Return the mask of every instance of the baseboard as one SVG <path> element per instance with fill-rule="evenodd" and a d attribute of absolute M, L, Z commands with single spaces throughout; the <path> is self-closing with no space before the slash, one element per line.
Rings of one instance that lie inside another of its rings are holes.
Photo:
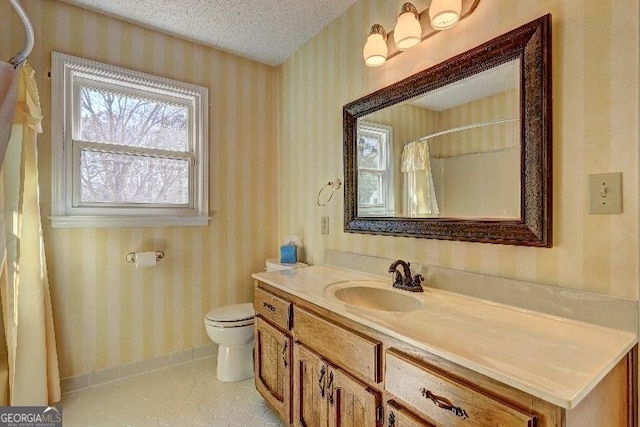
<path fill-rule="evenodd" d="M 195 360 L 210 357 L 214 357 L 217 353 L 218 346 L 212 343 L 207 345 L 155 357 L 130 363 L 95 371 L 87 374 L 61 379 L 61 389 L 63 394 L 74 392 L 87 388 L 161 369 L 180 364 L 189 363 Z"/>

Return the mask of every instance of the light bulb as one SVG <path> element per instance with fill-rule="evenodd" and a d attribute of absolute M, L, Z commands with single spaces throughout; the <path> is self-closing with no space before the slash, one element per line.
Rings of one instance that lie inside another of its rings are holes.
<path fill-rule="evenodd" d="M 418 17 L 418 13 L 415 7 L 410 3 L 405 3 L 402 8 L 401 13 L 398 18 L 393 34 L 395 43 L 398 50 L 404 51 L 409 50 L 417 46 L 421 42 L 422 29 Z"/>
<path fill-rule="evenodd" d="M 462 7 L 462 0 L 433 0 L 429 8 L 429 14 L 432 27 L 437 30 L 444 30 L 453 27 L 459 21 Z"/>
<path fill-rule="evenodd" d="M 372 67 L 379 67 L 385 63 L 388 52 L 388 48 L 386 42 L 386 33 L 383 27 L 375 23 L 372 27 L 369 35 L 363 49 L 363 57 L 367 66 Z"/>

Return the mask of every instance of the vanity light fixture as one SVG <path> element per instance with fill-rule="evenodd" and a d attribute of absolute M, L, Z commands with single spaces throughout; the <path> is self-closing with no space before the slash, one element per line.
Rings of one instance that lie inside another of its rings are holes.
<path fill-rule="evenodd" d="M 388 54 L 387 37 L 386 32 L 382 26 L 378 24 L 374 24 L 371 28 L 370 33 L 363 49 L 363 55 L 366 65 L 370 67 L 378 67 L 382 65 L 386 62 L 387 54 Z"/>
<path fill-rule="evenodd" d="M 459 20 L 462 7 L 462 0 L 433 0 L 429 8 L 429 14 L 431 25 L 435 30 L 443 30 L 448 29 L 456 25 Z"/>
<path fill-rule="evenodd" d="M 363 56 L 365 63 L 368 67 L 378 67 L 382 65 L 388 60 L 400 53 L 414 48 L 422 41 L 438 32 L 452 27 L 472 13 L 481 0 L 432 0 L 429 8 L 419 13 L 414 5 L 409 2 L 404 3 L 399 14 L 394 30 L 388 33 L 379 23 L 372 26 L 363 49 Z"/>
<path fill-rule="evenodd" d="M 396 25 L 393 34 L 394 41 L 398 49 L 402 51 L 406 51 L 414 48 L 421 42 L 422 30 L 419 20 L 419 15 L 417 10 L 413 4 L 408 2 L 403 4 L 400 15 L 398 17 Z"/>

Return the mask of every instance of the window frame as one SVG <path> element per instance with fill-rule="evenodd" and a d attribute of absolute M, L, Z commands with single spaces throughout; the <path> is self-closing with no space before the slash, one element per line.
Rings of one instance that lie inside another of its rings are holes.
<path fill-rule="evenodd" d="M 394 193 L 393 189 L 394 181 L 392 156 L 393 150 L 393 131 L 392 126 L 384 124 L 362 120 L 358 119 L 356 138 L 359 138 L 359 133 L 362 131 L 379 136 L 379 139 L 383 141 L 381 144 L 382 148 L 382 157 L 381 162 L 385 168 L 380 170 L 374 169 L 357 167 L 357 174 L 359 177 L 361 172 L 371 173 L 380 176 L 381 182 L 381 190 L 384 203 L 380 203 L 376 205 L 372 205 L 362 206 L 358 201 L 358 216 L 387 216 L 391 215 L 395 212 Z"/>
<path fill-rule="evenodd" d="M 209 222 L 208 187 L 208 88 L 52 51 L 52 210 L 51 223 L 53 228 L 99 227 L 207 226 Z M 79 121 L 80 108 L 76 105 L 79 89 L 83 85 L 87 87 L 112 90 L 117 87 L 119 92 L 187 106 L 189 112 L 188 135 L 188 146 L 186 151 L 172 151 L 160 149 L 116 145 L 81 140 L 72 135 Z M 134 156 L 147 156 L 170 159 L 189 159 L 189 199 L 187 204 L 153 204 L 80 202 L 80 151 L 87 148 L 108 153 L 121 153 Z"/>

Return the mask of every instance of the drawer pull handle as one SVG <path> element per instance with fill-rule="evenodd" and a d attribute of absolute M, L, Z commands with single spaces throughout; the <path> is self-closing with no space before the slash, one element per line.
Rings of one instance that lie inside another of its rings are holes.
<path fill-rule="evenodd" d="M 429 399 L 436 405 L 440 408 L 453 412 L 457 416 L 464 419 L 468 418 L 468 415 L 464 409 L 458 406 L 454 406 L 452 402 L 447 399 L 443 397 L 438 396 L 434 394 L 430 391 L 424 388 L 421 389 L 422 394 L 425 398 Z"/>
<path fill-rule="evenodd" d="M 319 379 L 319 383 L 321 398 L 324 399 L 325 395 L 325 383 L 326 367 L 327 366 L 323 365 L 320 371 Z"/>
<path fill-rule="evenodd" d="M 273 312 L 277 311 L 276 310 L 276 308 L 272 305 L 266 302 L 263 302 L 263 306 Z"/>
<path fill-rule="evenodd" d="M 283 346 L 282 353 L 282 357 L 284 365 L 285 368 L 286 366 L 287 368 L 288 364 L 287 358 L 285 354 L 288 348 L 288 341 L 284 341 Z"/>
<path fill-rule="evenodd" d="M 388 419 L 388 426 L 391 427 L 395 427 L 395 415 L 393 411 L 390 411 L 390 413 Z"/>

